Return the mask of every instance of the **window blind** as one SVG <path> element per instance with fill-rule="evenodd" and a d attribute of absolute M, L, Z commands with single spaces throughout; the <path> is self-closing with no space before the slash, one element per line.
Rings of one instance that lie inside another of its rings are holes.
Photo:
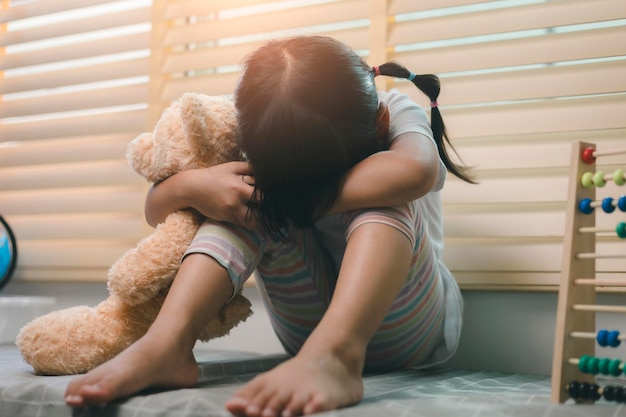
<path fill-rule="evenodd" d="M 14 229 L 19 244 L 19 263 L 15 279 L 28 280 L 104 280 L 109 265 L 146 233 L 141 209 L 145 188 L 144 181 L 130 169 L 124 158 L 126 143 L 146 128 L 151 3 L 144 1 L 67 0 L 63 1 L 14 1 L 1 2 L 0 24 L 0 210 Z"/>
<path fill-rule="evenodd" d="M 502 0 L 498 1 L 446 0 L 427 2 L 408 0 L 155 0 L 126 11 L 96 13 L 86 22 L 45 27 L 10 30 L 26 13 L 37 17 L 107 4 L 111 1 L 9 2 L 2 14 L 3 46 L 0 129 L 1 138 L 0 208 L 16 225 L 28 256 L 18 271 L 21 277 L 65 278 L 70 270 L 77 279 L 96 277 L 145 231 L 142 220 L 143 182 L 127 168 L 121 156 L 127 142 L 139 132 L 151 128 L 166 105 L 187 91 L 231 95 L 238 77 L 239 65 L 245 55 L 267 39 L 288 35 L 325 34 L 347 42 L 372 65 L 395 59 L 415 72 L 440 74 L 443 86 L 439 101 L 451 138 L 464 162 L 472 167 L 480 185 L 469 185 L 450 178 L 444 190 L 445 260 L 465 289 L 555 289 L 561 264 L 570 142 L 590 139 L 604 149 L 619 148 L 626 137 L 626 70 L 626 3 L 620 0 Z M 83 40 L 85 47 L 47 46 L 35 52 L 9 50 L 11 45 L 46 40 L 81 32 L 96 25 L 101 30 L 119 26 L 130 32 L 114 31 L 110 38 Z M 15 69 L 82 58 L 78 50 L 90 57 L 115 55 L 120 60 L 85 64 L 85 68 L 53 67 L 45 76 L 8 73 Z M 428 101 L 408 82 L 377 78 L 379 88 L 397 88 L 428 108 Z M 123 85 L 99 85 L 88 95 L 62 89 L 72 83 L 87 84 L 104 80 L 129 80 Z M 606 262 L 600 272 L 607 275 L 626 272 L 626 265 Z M 46 111 L 60 117 L 31 121 L 34 112 Z M 37 98 L 17 94 L 30 90 L 45 92 Z M 42 263 L 49 247 L 55 262 Z M 72 259 L 66 248 L 78 250 L 80 260 Z M 76 116 L 78 108 L 88 114 Z"/>
<path fill-rule="evenodd" d="M 444 88 L 439 102 L 460 155 L 475 171 L 481 184 L 475 187 L 452 179 L 444 190 L 446 248 L 445 259 L 464 288 L 508 288 L 529 289 L 556 288 L 561 266 L 570 143 L 576 140 L 592 140 L 603 149 L 622 148 L 626 137 L 626 121 L 622 116 L 626 108 L 626 3 L 612 0 L 588 2 L 575 1 L 542 1 L 450 2 L 449 6 L 417 10 L 410 1 L 393 1 L 388 13 L 395 18 L 388 33 L 391 52 L 389 56 L 419 71 L 440 74 Z M 626 263 L 601 261 L 599 265 L 600 276 L 608 277 L 626 271 Z M 395 83 L 400 90 L 427 104 L 407 83 Z M 616 242 L 605 242 L 609 252 Z"/>

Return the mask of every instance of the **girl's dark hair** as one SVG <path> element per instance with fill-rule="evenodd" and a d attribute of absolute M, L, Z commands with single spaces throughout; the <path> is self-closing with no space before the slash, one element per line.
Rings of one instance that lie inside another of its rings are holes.
<path fill-rule="evenodd" d="M 455 164 L 450 158 L 446 148 L 446 143 L 456 153 L 452 145 L 449 140 L 441 113 L 436 103 L 440 92 L 440 82 L 438 77 L 432 74 L 418 75 L 414 74 L 400 64 L 393 62 L 389 62 L 376 67 L 371 70 L 376 75 L 382 75 L 408 79 L 426 95 L 431 100 L 431 127 L 434 139 L 437 145 L 439 155 L 448 170 L 453 174 L 462 180 L 473 184 L 477 183 L 469 174 L 466 167 Z"/>
<path fill-rule="evenodd" d="M 244 62 L 243 72 L 235 92 L 240 144 L 254 170 L 255 189 L 251 205 L 260 222 L 273 238 L 287 238 L 284 227 L 290 224 L 299 227 L 312 225 L 316 219 L 327 212 L 337 198 L 343 174 L 363 159 L 380 150 L 382 144 L 377 138 L 376 117 L 379 105 L 370 67 L 352 50 L 342 43 L 331 38 L 318 36 L 306 36 L 270 41 L 252 53 Z"/>

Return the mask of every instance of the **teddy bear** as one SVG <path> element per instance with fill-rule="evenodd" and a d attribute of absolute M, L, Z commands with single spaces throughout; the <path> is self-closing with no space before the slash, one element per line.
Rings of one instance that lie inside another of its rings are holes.
<path fill-rule="evenodd" d="M 21 329 L 15 340 L 24 359 L 40 375 L 65 375 L 83 373 L 112 358 L 141 337 L 146 332 L 158 313 L 184 254 L 202 221 L 202 217 L 192 209 L 173 212 L 147 236 L 115 262 L 108 271 L 107 282 L 109 297 L 95 307 L 79 306 L 53 312 L 35 319 Z M 182 170 L 212 166 L 224 162 L 244 159 L 236 143 L 236 113 L 232 101 L 227 98 L 187 92 L 164 110 L 153 131 L 141 134 L 129 143 L 126 156 L 133 169 L 151 183 L 157 183 Z M 218 317 L 206 324 L 198 340 L 204 341 L 226 335 L 235 326 L 246 319 L 252 312 L 250 302 L 239 292 L 222 308 Z"/>

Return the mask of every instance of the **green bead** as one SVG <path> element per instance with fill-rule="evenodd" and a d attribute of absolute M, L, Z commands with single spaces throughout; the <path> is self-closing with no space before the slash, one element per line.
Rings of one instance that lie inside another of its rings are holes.
<path fill-rule="evenodd" d="M 590 374 L 595 375 L 599 373 L 599 359 L 596 357 L 590 357 L 587 364 L 588 372 Z"/>
<path fill-rule="evenodd" d="M 579 359 L 578 366 L 579 370 L 583 373 L 589 373 L 588 370 L 588 363 L 591 358 L 589 355 L 582 355 Z"/>
<path fill-rule="evenodd" d="M 604 172 L 600 171 L 597 171 L 593 176 L 593 181 L 594 185 L 598 187 L 602 187 L 607 184 L 604 178 Z"/>
<path fill-rule="evenodd" d="M 620 369 L 621 361 L 622 360 L 616 359 L 612 359 L 609 365 L 609 374 L 616 377 L 621 375 L 622 374 L 622 370 Z"/>
<path fill-rule="evenodd" d="M 608 358 L 603 358 L 598 361 L 598 367 L 599 373 L 600 373 L 604 375 L 610 375 L 609 368 L 609 367 L 611 360 Z"/>
<path fill-rule="evenodd" d="M 614 172 L 613 176 L 613 180 L 615 183 L 616 184 L 620 186 L 624 185 L 626 182 L 626 177 L 624 176 L 624 172 L 622 169 L 618 169 Z"/>
<path fill-rule="evenodd" d="M 623 239 L 626 239 L 626 222 L 621 222 L 617 224 L 616 228 L 616 232 L 617 236 Z"/>
<path fill-rule="evenodd" d="M 591 188 L 594 186 L 593 179 L 593 173 L 591 172 L 586 172 L 582 175 L 581 180 L 581 184 L 583 188 Z"/>

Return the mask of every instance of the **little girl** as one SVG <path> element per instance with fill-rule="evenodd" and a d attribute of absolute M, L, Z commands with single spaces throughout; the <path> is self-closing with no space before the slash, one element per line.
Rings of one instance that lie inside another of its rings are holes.
<path fill-rule="evenodd" d="M 154 226 L 175 210 L 192 207 L 210 219 L 203 224 L 187 252 L 158 317 L 143 337 L 115 358 L 69 383 L 65 402 L 73 406 L 103 403 L 152 387 L 193 387 L 199 374 L 192 350 L 203 324 L 216 315 L 256 269 L 258 287 L 267 308 L 273 328 L 291 359 L 246 384 L 225 404 L 230 413 L 252 417 L 287 417 L 329 410 L 357 403 L 363 396 L 362 371 L 386 372 L 404 367 L 429 366 L 446 360 L 454 353 L 460 335 L 462 302 L 456 282 L 441 260 L 443 247 L 440 193 L 448 170 L 468 183 L 473 180 L 449 158 L 444 145 L 445 131 L 436 101 L 440 89 L 436 76 L 417 76 L 394 62 L 371 68 L 351 49 L 332 38 L 313 36 L 271 41 L 247 57 L 235 94 L 240 145 L 249 160 L 179 173 L 152 188 L 146 202 L 146 218 Z M 431 99 L 432 130 L 425 111 L 399 92 L 376 92 L 374 79 L 377 74 L 409 79 Z"/>

